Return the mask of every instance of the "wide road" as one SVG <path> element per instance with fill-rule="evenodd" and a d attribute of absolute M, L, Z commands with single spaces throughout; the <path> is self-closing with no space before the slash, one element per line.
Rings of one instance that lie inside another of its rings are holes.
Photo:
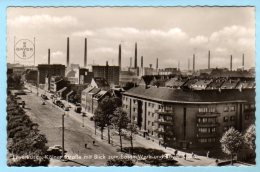
<path fill-rule="evenodd" d="M 102 166 L 106 165 L 107 158 L 111 155 L 116 155 L 120 154 L 116 150 L 116 148 L 107 144 L 106 142 L 97 140 L 90 130 L 86 127 L 82 127 L 81 123 L 73 118 L 68 113 L 65 117 L 65 150 L 67 151 L 66 156 L 73 161 L 66 162 L 62 162 L 59 160 L 52 159 L 50 165 L 51 166 L 85 165 L 88 166 Z M 62 117 L 63 111 L 55 106 L 49 103 L 42 105 L 42 101 L 40 97 L 32 93 L 28 93 L 27 95 L 21 96 L 26 103 L 26 107 L 25 109 L 33 122 L 39 124 L 39 129 L 41 133 L 45 134 L 48 141 L 47 146 L 62 145 L 62 127 Z M 93 140 L 95 140 L 95 145 L 92 144 Z M 86 142 L 88 144 L 86 149 L 85 146 Z"/>

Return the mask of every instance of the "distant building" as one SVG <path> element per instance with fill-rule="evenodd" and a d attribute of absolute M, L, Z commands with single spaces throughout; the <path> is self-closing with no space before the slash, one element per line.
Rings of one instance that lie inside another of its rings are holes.
<path fill-rule="evenodd" d="M 93 64 L 90 71 L 93 72 L 94 77 L 98 77 L 105 78 L 111 86 L 112 85 L 119 85 L 119 75 L 120 69 L 119 71 L 119 66 L 109 66 L 108 64 L 104 66 L 94 65 Z"/>
<path fill-rule="evenodd" d="M 85 84 L 90 83 L 92 78 L 94 77 L 93 72 L 89 72 L 89 70 L 84 68 L 78 68 L 74 67 L 76 68 L 71 69 L 66 72 L 66 76 L 68 80 L 72 84 Z"/>
<path fill-rule="evenodd" d="M 50 87 L 49 89 L 51 93 L 55 93 L 63 88 L 68 86 L 69 82 L 69 81 L 64 80 L 64 78 L 60 76 L 51 76 L 50 81 Z M 47 85 L 48 85 L 48 83 L 44 84 Z M 47 80 L 48 82 L 48 77 Z"/>
<path fill-rule="evenodd" d="M 34 70 L 28 69 L 24 74 L 24 75 L 26 82 L 36 85 L 37 84 L 38 70 Z"/>
<path fill-rule="evenodd" d="M 120 77 L 119 82 L 120 84 L 118 85 L 124 86 L 128 83 L 132 83 L 137 84 L 139 81 L 139 76 L 137 76 L 134 72 L 128 71 L 120 71 Z"/>
<path fill-rule="evenodd" d="M 91 87 L 96 88 L 100 88 L 100 89 L 108 91 L 110 89 L 110 85 L 108 83 L 105 78 L 98 77 L 94 77 L 93 79 L 92 77 L 92 80 L 90 84 Z"/>
<path fill-rule="evenodd" d="M 64 77 L 65 75 L 65 65 L 57 64 L 50 64 L 52 65 L 44 64 L 39 64 L 38 67 L 39 74 L 38 72 L 39 79 L 39 84 L 45 84 L 45 78 L 48 77 L 50 79 L 51 76 L 59 76 Z"/>
<path fill-rule="evenodd" d="M 139 134 L 159 144 L 176 148 L 194 148 L 198 149 L 200 148 L 208 150 L 211 148 L 219 147 L 220 145 L 219 141 L 223 133 L 232 127 L 242 132 L 246 130 L 249 125 L 255 123 L 255 89 L 246 89 L 241 91 L 237 89 L 213 90 L 187 90 L 162 87 L 152 87 L 138 86 L 140 87 L 135 87 L 123 93 L 122 102 L 123 100 L 123 107 L 131 121 L 137 125 Z"/>

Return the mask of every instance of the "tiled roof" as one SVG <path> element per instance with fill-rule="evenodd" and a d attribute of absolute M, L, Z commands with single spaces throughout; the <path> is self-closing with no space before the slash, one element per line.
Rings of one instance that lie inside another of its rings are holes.
<path fill-rule="evenodd" d="M 201 102 L 208 103 L 226 102 L 241 101 L 254 101 L 255 97 L 255 89 L 249 89 L 241 91 L 237 89 L 227 90 L 220 90 L 222 91 L 216 90 L 189 90 L 175 89 L 163 87 L 155 88 L 157 87 L 144 88 L 146 87 L 138 86 L 140 87 L 135 87 L 123 93 L 123 95 L 127 95 L 157 101 L 169 102 L 190 103 L 203 103 Z"/>

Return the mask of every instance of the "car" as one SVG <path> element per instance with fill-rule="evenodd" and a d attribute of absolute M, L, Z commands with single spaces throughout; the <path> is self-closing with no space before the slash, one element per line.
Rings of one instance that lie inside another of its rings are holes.
<path fill-rule="evenodd" d="M 45 94 L 41 94 L 42 99 L 47 100 L 48 100 L 48 98 Z"/>
<path fill-rule="evenodd" d="M 24 91 L 20 90 L 16 92 L 15 95 L 26 95 L 26 93 Z"/>
<path fill-rule="evenodd" d="M 64 109 L 64 111 L 69 111 L 69 107 L 67 106 L 65 106 Z"/>
<path fill-rule="evenodd" d="M 57 105 L 61 108 L 64 108 L 64 104 L 63 103 L 59 103 L 59 105 Z"/>
<path fill-rule="evenodd" d="M 46 105 L 45 100 L 44 102 L 43 100 L 42 105 Z"/>
<path fill-rule="evenodd" d="M 16 97 L 13 99 L 21 99 L 21 97 Z"/>
<path fill-rule="evenodd" d="M 82 106 L 76 106 L 74 110 L 76 113 L 81 113 L 82 108 L 80 107 Z"/>
<path fill-rule="evenodd" d="M 94 121 L 94 117 L 90 117 L 90 121 Z"/>

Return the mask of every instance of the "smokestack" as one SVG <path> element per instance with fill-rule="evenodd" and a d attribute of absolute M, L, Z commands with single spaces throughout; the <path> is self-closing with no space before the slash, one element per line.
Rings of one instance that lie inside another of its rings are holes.
<path fill-rule="evenodd" d="M 230 71 L 232 71 L 232 54 L 230 57 Z"/>
<path fill-rule="evenodd" d="M 137 68 L 137 43 L 135 43 L 135 55 L 134 68 Z"/>
<path fill-rule="evenodd" d="M 180 71 L 180 61 L 178 61 L 178 71 Z"/>
<path fill-rule="evenodd" d="M 132 57 L 130 57 L 130 68 L 132 68 Z"/>
<path fill-rule="evenodd" d="M 106 65 L 105 78 L 107 81 L 108 83 L 108 61 L 106 61 Z"/>
<path fill-rule="evenodd" d="M 158 57 L 156 60 L 156 69 L 158 69 Z"/>
<path fill-rule="evenodd" d="M 243 52 L 242 61 L 242 69 L 244 72 L 244 54 Z"/>
<path fill-rule="evenodd" d="M 69 37 L 67 37 L 67 67 L 69 67 L 69 47 L 70 49 L 69 44 Z"/>
<path fill-rule="evenodd" d="M 119 44 L 119 49 L 118 62 L 119 69 L 121 72 L 121 44 Z"/>
<path fill-rule="evenodd" d="M 208 53 L 208 69 L 210 69 L 210 50 Z"/>
<path fill-rule="evenodd" d="M 48 65 L 50 65 L 50 49 L 48 49 Z"/>
<path fill-rule="evenodd" d="M 85 38 L 84 52 L 84 67 L 87 67 L 87 38 Z"/>
<path fill-rule="evenodd" d="M 143 56 L 141 56 L 141 68 L 143 68 Z"/>
<path fill-rule="evenodd" d="M 193 73 L 195 70 L 195 54 L 193 54 Z"/>

